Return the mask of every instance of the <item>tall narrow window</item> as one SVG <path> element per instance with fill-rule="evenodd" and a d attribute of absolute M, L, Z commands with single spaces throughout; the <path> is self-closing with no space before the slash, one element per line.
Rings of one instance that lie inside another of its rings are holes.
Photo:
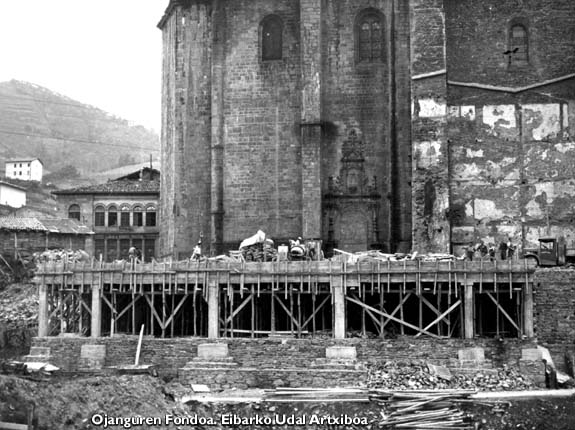
<path fill-rule="evenodd" d="M 70 206 L 68 210 L 68 218 L 71 219 L 75 219 L 79 221 L 81 216 L 80 206 L 76 204 L 74 204 Z"/>
<path fill-rule="evenodd" d="M 133 210 L 133 225 L 139 227 L 143 226 L 143 212 L 142 207 L 138 206 L 135 206 Z"/>
<path fill-rule="evenodd" d="M 118 215 L 116 206 L 113 205 L 108 208 L 108 226 L 117 226 L 118 224 Z"/>
<path fill-rule="evenodd" d="M 150 227 L 156 226 L 157 222 L 156 215 L 156 208 L 153 206 L 147 206 L 146 211 L 145 226 Z"/>
<path fill-rule="evenodd" d="M 127 205 L 122 205 L 120 211 L 120 226 L 125 227 L 131 226 L 130 225 L 130 207 Z"/>
<path fill-rule="evenodd" d="M 105 226 L 105 210 L 103 206 L 98 206 L 95 208 L 94 215 L 94 225 L 97 227 L 101 227 Z"/>
<path fill-rule="evenodd" d="M 510 65 L 525 65 L 529 62 L 528 49 L 528 34 L 525 26 L 518 24 L 513 24 L 510 29 L 510 34 L 509 53 L 510 57 L 509 62 Z"/>
<path fill-rule="evenodd" d="M 369 10 L 363 12 L 359 17 L 356 28 L 357 50 L 357 56 L 358 62 L 363 62 L 367 63 L 374 62 L 381 62 L 383 59 L 383 42 L 384 36 L 382 15 L 374 10 Z"/>
<path fill-rule="evenodd" d="M 263 61 L 276 60 L 282 60 L 282 47 L 283 39 L 282 35 L 283 31 L 283 26 L 280 18 L 274 15 L 265 17 L 261 24 L 261 52 Z"/>

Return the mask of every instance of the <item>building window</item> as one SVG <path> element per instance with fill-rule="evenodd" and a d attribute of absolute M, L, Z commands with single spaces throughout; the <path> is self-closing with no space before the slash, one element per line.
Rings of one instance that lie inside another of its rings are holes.
<path fill-rule="evenodd" d="M 520 24 L 512 24 L 510 28 L 509 43 L 509 48 L 507 52 L 509 56 L 509 65 L 517 65 L 519 66 L 528 64 L 529 59 L 528 52 L 528 34 L 525 26 Z"/>
<path fill-rule="evenodd" d="M 149 227 L 156 226 L 157 221 L 156 218 L 156 208 L 152 206 L 146 208 L 145 226 Z"/>
<path fill-rule="evenodd" d="M 105 210 L 103 206 L 98 206 L 95 208 L 95 212 L 94 225 L 97 227 L 101 227 L 105 226 Z"/>
<path fill-rule="evenodd" d="M 261 24 L 261 52 L 263 61 L 278 60 L 282 60 L 283 26 L 281 19 L 277 16 L 271 15 L 264 18 Z"/>
<path fill-rule="evenodd" d="M 120 226 L 125 227 L 131 226 L 130 225 L 130 207 L 126 205 L 122 205 L 121 209 L 120 218 Z"/>
<path fill-rule="evenodd" d="M 94 240 L 94 243 L 95 257 L 99 259 L 101 258 L 104 259 L 106 254 L 105 249 L 105 240 L 102 238 L 98 238 Z"/>
<path fill-rule="evenodd" d="M 75 219 L 79 221 L 80 221 L 81 217 L 80 205 L 74 204 L 70 206 L 68 210 L 68 218 L 71 219 Z"/>
<path fill-rule="evenodd" d="M 139 227 L 143 226 L 143 211 L 141 207 L 137 206 L 133 208 L 133 225 Z"/>
<path fill-rule="evenodd" d="M 118 224 L 118 216 L 116 206 L 113 205 L 108 208 L 108 227 L 117 226 Z"/>
<path fill-rule="evenodd" d="M 383 29 L 383 19 L 381 13 L 375 10 L 370 9 L 361 13 L 358 18 L 356 26 L 356 40 L 357 60 L 361 63 L 370 63 L 383 61 L 384 34 Z"/>

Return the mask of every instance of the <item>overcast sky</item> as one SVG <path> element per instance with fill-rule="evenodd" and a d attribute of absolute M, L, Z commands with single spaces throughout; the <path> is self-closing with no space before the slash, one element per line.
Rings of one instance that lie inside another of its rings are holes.
<path fill-rule="evenodd" d="M 37 84 L 86 104 L 92 105 L 115 115 L 160 132 L 161 82 L 161 32 L 156 26 L 170 0 L 0 0 L 0 82 L 15 79 L 26 81 Z"/>

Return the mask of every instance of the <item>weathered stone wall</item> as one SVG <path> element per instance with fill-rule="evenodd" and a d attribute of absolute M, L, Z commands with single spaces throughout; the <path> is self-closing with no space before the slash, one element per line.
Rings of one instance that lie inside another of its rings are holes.
<path fill-rule="evenodd" d="M 218 2 L 193 1 L 172 3 L 160 24 L 164 37 L 162 160 L 161 253 L 185 256 L 202 232 L 213 253 L 235 248 L 241 240 L 262 228 L 272 238 L 316 237 L 363 250 L 372 245 L 409 248 L 411 234 L 410 169 L 410 127 L 397 127 L 393 119 L 409 124 L 409 10 L 403 3 L 392 10 L 391 3 L 382 0 L 340 1 L 301 0 L 239 1 L 222 0 Z M 357 62 L 357 18 L 365 10 L 382 16 L 384 59 L 369 65 Z M 275 15 L 283 24 L 282 60 L 263 61 L 261 57 L 261 22 L 268 15 Z M 351 148 L 356 157 L 349 156 L 347 168 L 342 167 L 343 147 L 353 129 L 357 134 L 359 143 Z M 324 203 L 324 196 L 329 193 L 330 176 L 344 185 L 337 200 Z"/>
<path fill-rule="evenodd" d="M 161 165 L 161 208 L 160 212 L 161 232 L 160 255 L 189 256 L 201 233 L 211 242 L 211 123 L 212 107 L 211 80 L 212 66 L 211 62 L 212 46 L 212 6 L 207 2 L 194 1 L 186 8 L 179 2 L 174 2 L 169 13 L 161 24 L 163 32 L 162 134 L 161 139 L 162 160 Z"/>
<path fill-rule="evenodd" d="M 449 74 L 448 89 L 448 136 L 450 143 L 450 167 L 452 242 L 457 254 L 463 246 L 481 241 L 496 244 L 509 240 L 520 247 L 537 247 L 539 237 L 550 235 L 565 235 L 569 246 L 575 239 L 575 211 L 571 204 L 575 191 L 572 181 L 575 158 L 573 135 L 575 80 L 569 77 L 575 65 L 575 36 L 564 29 L 573 27 L 575 20 L 575 5 L 568 1 L 541 1 L 477 2 L 466 0 L 446 2 L 447 53 Z M 515 67 L 504 53 L 508 48 L 509 29 L 512 22 L 520 22 L 529 32 L 529 64 Z"/>
<path fill-rule="evenodd" d="M 411 62 L 412 84 L 411 92 L 412 108 L 412 140 L 413 150 L 412 169 L 413 248 L 421 252 L 448 252 L 450 243 L 450 224 L 448 220 L 449 200 L 448 165 L 448 153 L 446 129 L 446 101 L 447 97 L 445 48 L 446 44 L 445 27 L 445 12 L 442 0 L 411 0 Z"/>

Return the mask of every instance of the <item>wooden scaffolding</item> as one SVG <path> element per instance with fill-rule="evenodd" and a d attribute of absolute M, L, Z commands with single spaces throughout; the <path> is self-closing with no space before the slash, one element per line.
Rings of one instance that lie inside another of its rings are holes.
<path fill-rule="evenodd" d="M 75 333 L 97 337 L 121 332 L 136 334 L 143 323 L 148 334 L 163 337 L 196 336 L 213 338 L 242 336 L 255 337 L 282 334 L 297 336 L 330 335 L 340 339 L 347 336 L 386 337 L 401 335 L 441 337 L 508 336 L 533 336 L 533 304 L 532 277 L 536 267 L 526 261 L 469 262 L 465 261 L 423 262 L 418 260 L 361 262 L 352 264 L 329 261 L 242 263 L 205 260 L 201 262 L 104 263 L 48 262 L 38 268 L 36 275 L 40 295 L 39 336 Z"/>

